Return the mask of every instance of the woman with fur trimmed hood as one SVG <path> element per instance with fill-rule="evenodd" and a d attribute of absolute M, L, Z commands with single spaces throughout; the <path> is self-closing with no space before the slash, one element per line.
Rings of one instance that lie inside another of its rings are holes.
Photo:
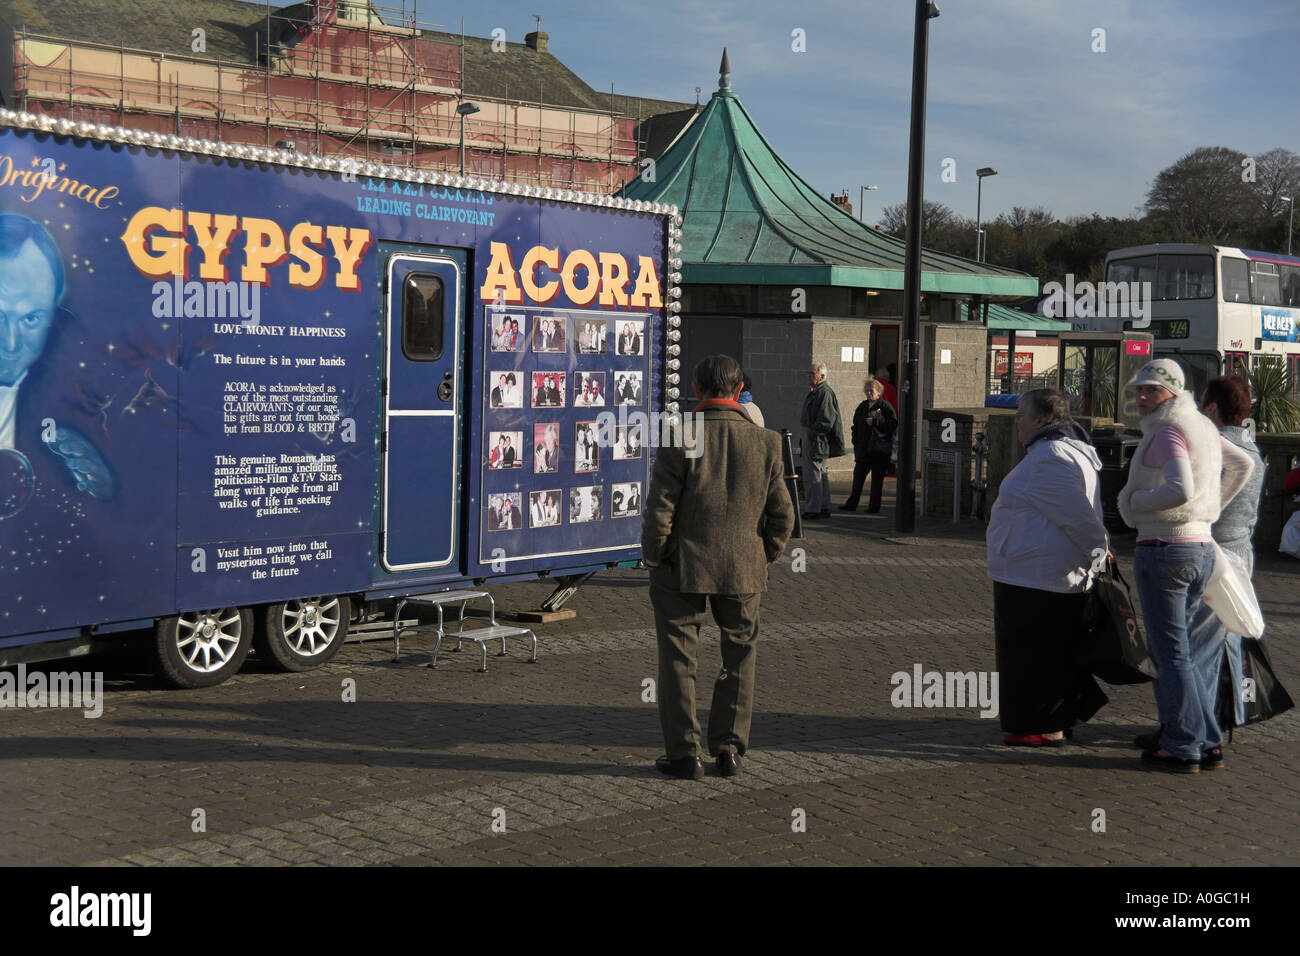
<path fill-rule="evenodd" d="M 1148 361 L 1126 388 L 1135 388 L 1143 436 L 1132 459 L 1128 480 L 1118 497 L 1118 508 L 1125 522 L 1139 531 L 1133 566 L 1151 655 L 1158 675 L 1154 685 L 1157 708 L 1163 728 L 1158 748 L 1144 750 L 1142 758 L 1147 765 L 1184 774 L 1222 768 L 1221 734 L 1215 713 L 1217 687 L 1194 670 L 1188 626 L 1202 607 L 1202 597 L 1215 561 L 1211 530 L 1222 509 L 1241 489 L 1253 471 L 1250 457 L 1220 435 L 1215 425 L 1198 410 L 1193 394 L 1185 390 L 1183 369 L 1171 359 Z"/>

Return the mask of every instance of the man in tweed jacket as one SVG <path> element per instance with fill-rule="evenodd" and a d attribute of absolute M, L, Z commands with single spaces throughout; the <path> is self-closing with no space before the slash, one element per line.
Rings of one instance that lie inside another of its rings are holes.
<path fill-rule="evenodd" d="M 743 384 L 739 364 L 729 356 L 711 356 L 696 366 L 694 378 L 700 401 L 694 448 L 659 448 L 643 518 L 642 545 L 644 561 L 651 568 L 650 593 L 658 635 L 659 710 L 667 754 L 656 762 L 659 770 L 677 777 L 699 778 L 704 773 L 700 758 L 701 733 L 695 703 L 698 637 L 708 603 L 721 633 L 722 670 L 716 680 L 708 725 L 708 750 L 723 775 L 735 775 L 748 745 L 754 689 L 755 655 L 761 594 L 766 590 L 768 567 L 780 556 L 794 526 L 794 512 L 784 479 L 780 436 L 753 424 L 735 400 Z"/>

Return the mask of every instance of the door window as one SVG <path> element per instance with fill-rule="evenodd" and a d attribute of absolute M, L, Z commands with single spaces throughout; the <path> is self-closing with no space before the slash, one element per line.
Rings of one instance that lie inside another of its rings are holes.
<path fill-rule="evenodd" d="M 444 283 L 439 276 L 421 273 L 409 273 L 404 282 L 402 311 L 402 346 L 404 356 L 414 361 L 435 361 L 442 357 L 444 349 Z"/>

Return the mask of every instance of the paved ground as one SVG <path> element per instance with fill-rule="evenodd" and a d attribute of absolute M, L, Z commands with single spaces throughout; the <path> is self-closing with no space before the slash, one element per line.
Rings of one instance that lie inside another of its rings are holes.
<path fill-rule="evenodd" d="M 1224 773 L 1184 777 L 1142 770 L 1128 740 L 1153 722 L 1150 687 L 1110 688 L 1111 703 L 1065 749 L 1028 752 L 1001 746 L 997 721 L 981 719 L 976 709 L 894 709 L 893 672 L 993 670 L 990 586 L 985 575 L 981 525 L 923 524 L 914 538 L 893 541 L 889 509 L 884 516 L 840 515 L 813 526 L 805 542 L 806 570 L 796 573 L 788 557 L 774 572 L 764 608 L 751 758 L 742 777 L 678 783 L 650 767 L 661 748 L 655 706 L 643 701 L 643 681 L 656 675 L 653 634 L 643 571 L 599 575 L 572 600 L 578 619 L 539 629 L 541 660 L 530 666 L 521 644 L 477 674 L 477 653 L 450 654 L 437 671 L 426 669 L 429 641 L 411 637 L 398 664 L 385 643 L 348 644 L 330 666 L 303 675 L 273 673 L 255 664 L 221 688 L 187 692 L 168 691 L 109 660 L 106 710 L 99 720 L 56 710 L 0 710 L 0 863 L 15 864 L 691 864 L 1283 864 L 1300 860 L 1300 716 L 1293 712 L 1237 734 Z M 1256 574 L 1275 665 L 1294 695 L 1300 686 L 1300 563 L 1263 554 Z M 497 607 L 534 607 L 550 588 L 530 583 L 500 588 Z M 718 660 L 715 641 L 706 639 L 699 706 L 705 717 Z M 341 700 L 348 678 L 356 681 L 356 703 Z M 1132 537 L 1117 547 L 1128 568 Z"/>

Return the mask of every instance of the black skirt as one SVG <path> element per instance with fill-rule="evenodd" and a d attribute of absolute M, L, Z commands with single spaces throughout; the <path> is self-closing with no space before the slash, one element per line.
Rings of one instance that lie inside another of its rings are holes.
<path fill-rule="evenodd" d="M 1083 626 L 1086 593 L 1058 593 L 994 582 L 994 618 L 997 668 L 999 673 L 999 712 L 1003 731 L 1012 734 L 1045 734 L 1065 730 L 1092 717 L 1108 700 L 1091 674 L 1077 662 L 1087 637 Z"/>

